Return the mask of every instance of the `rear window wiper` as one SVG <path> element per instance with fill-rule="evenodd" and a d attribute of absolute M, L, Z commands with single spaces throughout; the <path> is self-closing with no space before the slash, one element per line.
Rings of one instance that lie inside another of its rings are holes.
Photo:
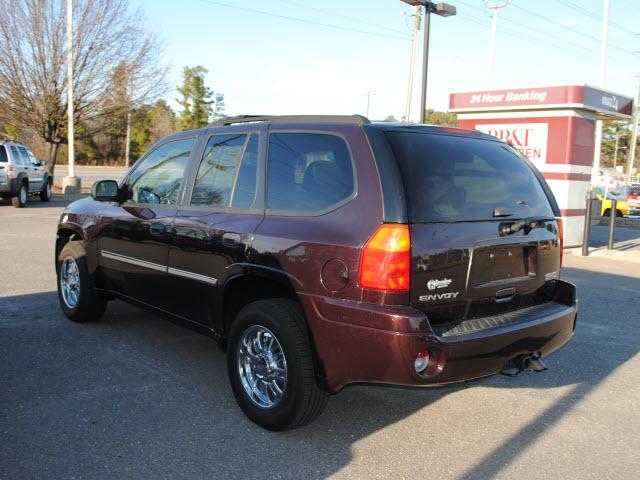
<path fill-rule="evenodd" d="M 518 220 L 512 223 L 507 223 L 500 225 L 500 234 L 504 236 L 513 234 L 523 229 L 527 235 L 533 228 L 544 228 L 546 223 L 550 221 L 555 221 L 556 218 L 544 216 L 533 216 Z"/>

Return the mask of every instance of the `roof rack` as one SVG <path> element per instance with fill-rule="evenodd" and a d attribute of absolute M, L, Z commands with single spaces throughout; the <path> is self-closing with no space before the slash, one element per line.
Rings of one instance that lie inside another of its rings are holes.
<path fill-rule="evenodd" d="M 258 122 L 288 123 L 295 122 L 341 123 L 348 123 L 361 125 L 370 123 L 369 119 L 360 115 L 282 115 L 278 116 L 270 115 L 241 115 L 239 116 L 223 118 L 210 123 L 207 127 L 214 127 L 227 126 L 235 124 Z"/>

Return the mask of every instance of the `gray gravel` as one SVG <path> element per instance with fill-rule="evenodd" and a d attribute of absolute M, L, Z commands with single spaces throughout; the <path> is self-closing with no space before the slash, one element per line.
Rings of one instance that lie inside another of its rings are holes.
<path fill-rule="evenodd" d="M 111 478 L 115 479 L 202 478 L 461 478 L 549 478 L 636 479 L 640 470 L 640 279 L 640 266 L 613 260 L 566 255 L 564 277 L 578 284 L 581 304 L 577 333 L 571 343 L 547 360 L 549 371 L 511 379 L 501 376 L 454 387 L 430 389 L 411 389 L 365 386 L 350 387 L 331 399 L 323 416 L 311 426 L 288 433 L 269 433 L 250 423 L 237 408 L 227 382 L 224 357 L 211 339 L 121 302 L 112 302 L 102 323 L 81 326 L 67 321 L 58 309 L 53 266 L 55 227 L 64 201 L 45 205 L 35 201 L 22 211 L 0 204 L 0 460 L 0 479 Z"/>

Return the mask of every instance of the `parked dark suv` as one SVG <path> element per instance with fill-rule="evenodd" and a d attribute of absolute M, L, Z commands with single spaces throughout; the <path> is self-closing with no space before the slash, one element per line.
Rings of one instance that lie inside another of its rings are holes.
<path fill-rule="evenodd" d="M 80 323 L 99 319 L 109 299 L 119 298 L 207 328 L 227 353 L 229 378 L 239 406 L 255 423 L 274 430 L 293 428 L 312 421 L 322 412 L 329 395 L 356 381 L 421 386 L 463 381 L 506 371 L 543 370 L 542 358 L 564 345 L 573 335 L 577 309 L 575 286 L 560 280 L 562 241 L 560 213 L 547 184 L 534 167 L 507 144 L 483 133 L 455 128 L 391 123 L 371 123 L 363 117 L 247 117 L 222 120 L 207 128 L 175 134 L 158 142 L 137 162 L 120 183 L 105 180 L 94 185 L 92 196 L 69 205 L 60 220 L 55 248 L 60 305 L 69 318 Z"/>

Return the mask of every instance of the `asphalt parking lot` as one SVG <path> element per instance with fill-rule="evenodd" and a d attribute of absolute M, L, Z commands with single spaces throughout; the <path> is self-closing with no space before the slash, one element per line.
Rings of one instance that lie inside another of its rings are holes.
<path fill-rule="evenodd" d="M 433 478 L 444 479 L 529 478 L 636 479 L 640 464 L 640 263 L 565 255 L 564 278 L 579 284 L 580 310 L 577 331 L 570 344 L 546 360 L 548 372 L 523 375 L 514 379 L 500 376 L 453 387 L 429 389 L 412 389 L 366 386 L 350 387 L 331 399 L 326 411 L 314 424 L 292 432 L 269 433 L 249 422 L 237 407 L 227 382 L 224 357 L 211 339 L 122 302 L 112 302 L 102 322 L 83 326 L 67 321 L 57 306 L 53 265 L 54 229 L 65 202 L 56 200 L 47 205 L 34 200 L 26 209 L 15 209 L 5 202 L 0 205 L 0 479 L 55 478 L 183 478 L 188 479 L 211 478 Z"/>

